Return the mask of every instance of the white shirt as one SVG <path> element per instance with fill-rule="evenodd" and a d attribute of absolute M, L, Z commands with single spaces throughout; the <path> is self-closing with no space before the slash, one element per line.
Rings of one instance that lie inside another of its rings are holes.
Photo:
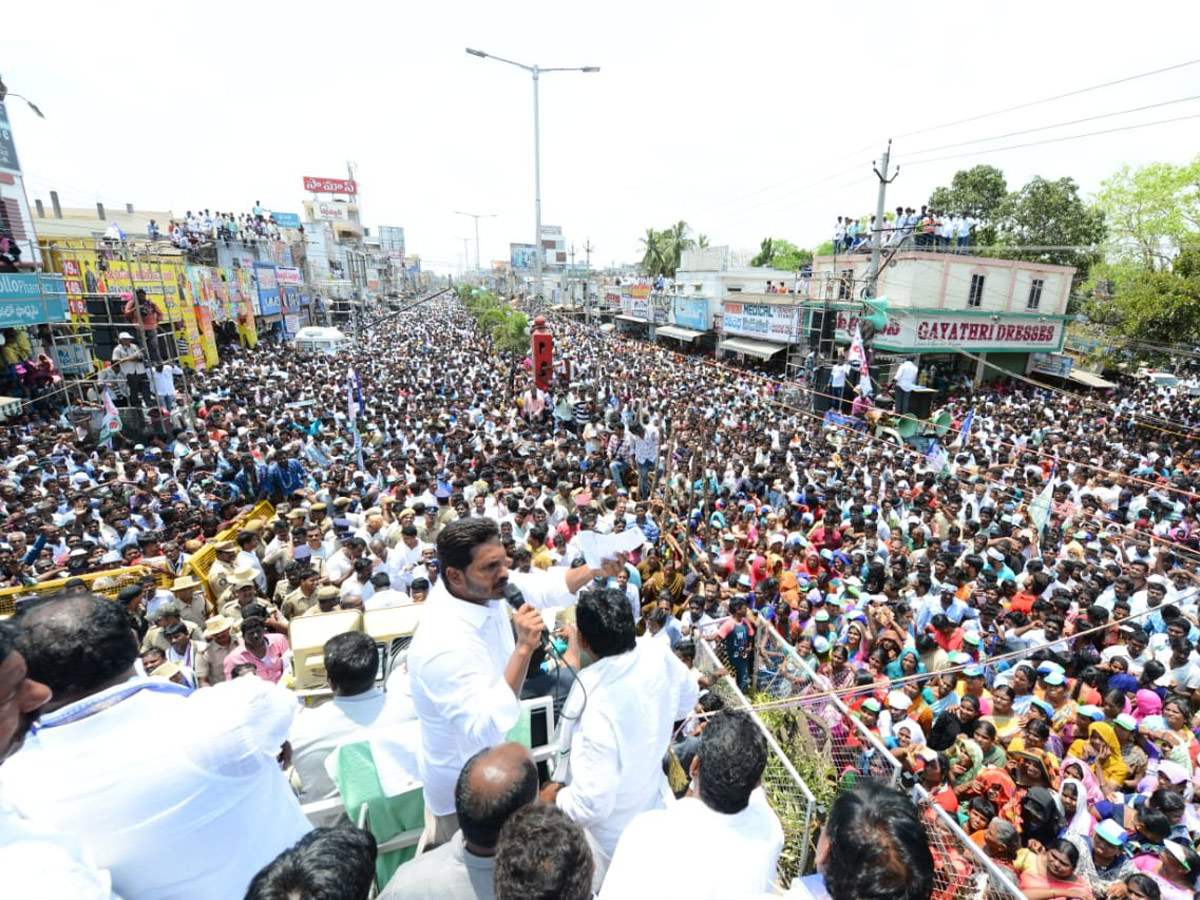
<path fill-rule="evenodd" d="M 5 895 L 16 898 L 33 897 L 68 897 L 74 900 L 117 900 L 111 890 L 111 878 L 108 872 L 96 869 L 78 841 L 69 835 L 39 826 L 0 804 L 0 869 L 3 873 Z"/>
<path fill-rule="evenodd" d="M 286 689 L 257 678 L 236 679 L 185 696 L 176 685 L 145 686 L 160 679 L 133 678 L 120 688 L 142 689 L 89 716 L 66 721 L 86 709 L 95 698 L 89 698 L 42 717 L 42 727 L 28 737 L 24 748 L 0 769 L 4 791 L 14 808 L 34 821 L 75 834 L 99 866 L 110 871 L 117 894 L 139 900 L 219 900 L 242 895 L 254 874 L 311 829 L 275 758 L 290 729 L 297 706 L 294 696 Z M 174 735 L 175 742 L 170 760 L 159 766 L 147 766 L 145 750 L 148 735 Z M 163 859 L 163 846 L 193 849 Z"/>
<path fill-rule="evenodd" d="M 425 804 L 438 817 L 454 813 L 454 787 L 464 762 L 477 751 L 504 741 L 519 719 L 520 703 L 503 676 L 515 646 L 507 603 L 496 599 L 483 606 L 452 597 L 440 578 L 431 590 L 407 658 L 413 699 L 421 724 L 420 776 L 424 784 Z M 521 589 L 528 603 L 538 608 L 572 605 L 577 598 L 566 590 L 566 569 L 557 568 L 547 571 L 509 572 L 509 580 Z"/>
<path fill-rule="evenodd" d="M 899 367 L 897 371 L 895 380 L 898 388 L 907 391 L 911 391 L 915 385 L 918 374 L 918 367 L 912 360 L 905 360 Z"/>
<path fill-rule="evenodd" d="M 409 594 L 389 587 L 381 590 L 377 590 L 368 598 L 364 598 L 364 610 L 369 611 L 413 604 L 413 600 Z"/>
<path fill-rule="evenodd" d="M 146 367 L 141 358 L 140 348 L 131 341 L 127 346 L 122 343 L 115 347 L 112 353 L 112 360 L 113 366 L 121 375 L 126 375 L 146 372 Z"/>
<path fill-rule="evenodd" d="M 671 651 L 669 641 L 639 641 L 632 651 L 602 659 L 583 669 L 564 706 L 562 735 L 554 779 L 566 783 L 557 795 L 556 804 L 587 830 L 604 856 L 610 858 L 625 827 L 640 813 L 661 807 L 662 759 L 670 741 L 673 723 L 685 719 L 700 695 L 684 664 Z"/>
<path fill-rule="evenodd" d="M 830 386 L 836 388 L 840 388 L 844 386 L 847 375 L 849 371 L 849 366 L 844 363 L 840 363 L 833 366 L 831 370 L 831 377 Z"/>
<path fill-rule="evenodd" d="M 752 791 L 748 806 L 736 814 L 717 813 L 698 798 L 686 797 L 662 810 L 653 810 L 640 814 L 629 824 L 621 838 L 604 880 L 600 900 L 640 897 L 738 898 L 770 892 L 776 878 L 776 864 L 784 842 L 784 832 L 760 787 Z M 667 847 L 718 848 L 726 863 L 715 865 L 663 865 L 663 849 Z"/>
<path fill-rule="evenodd" d="M 316 707 L 303 708 L 295 718 L 290 735 L 294 765 L 301 782 L 300 801 L 306 803 L 338 797 L 338 789 L 324 768 L 326 758 L 342 744 L 366 740 L 379 731 L 416 719 L 416 713 L 410 698 L 399 692 L 384 692 L 375 686 L 355 696 L 336 696 L 329 702 Z M 324 824 L 330 824 L 342 818 L 342 810 L 338 809 L 329 816 Z"/>

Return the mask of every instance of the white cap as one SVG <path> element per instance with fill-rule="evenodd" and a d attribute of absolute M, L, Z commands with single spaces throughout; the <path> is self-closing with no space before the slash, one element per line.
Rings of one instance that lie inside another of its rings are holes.
<path fill-rule="evenodd" d="M 888 707 L 899 710 L 907 710 L 912 706 L 912 701 L 906 694 L 901 691 L 890 691 L 886 697 Z"/>
<path fill-rule="evenodd" d="M 133 336 L 128 332 L 121 332 L 118 336 L 118 340 L 133 340 Z"/>

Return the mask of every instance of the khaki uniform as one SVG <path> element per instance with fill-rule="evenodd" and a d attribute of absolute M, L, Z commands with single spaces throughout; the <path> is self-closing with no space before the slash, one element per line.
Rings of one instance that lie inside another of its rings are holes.
<path fill-rule="evenodd" d="M 152 648 L 157 648 L 166 653 L 170 647 L 170 643 L 164 633 L 164 629 L 159 626 L 152 626 L 147 632 L 142 642 L 139 652 L 144 653 Z M 194 623 L 186 620 L 181 620 L 188 630 L 189 638 L 193 641 L 203 641 L 203 629 Z"/>
<path fill-rule="evenodd" d="M 228 647 L 222 647 L 214 641 L 209 642 L 204 650 L 197 654 L 196 659 L 195 674 L 199 682 L 206 682 L 212 685 L 224 682 L 224 661 L 237 644 L 232 639 Z"/>
<path fill-rule="evenodd" d="M 229 587 L 229 578 L 233 571 L 233 566 L 218 560 L 212 564 L 207 577 L 210 589 L 216 600 L 218 607 L 224 602 L 224 596 Z"/>
<path fill-rule="evenodd" d="M 307 598 L 298 587 L 288 593 L 281 605 L 281 610 L 284 616 L 289 620 L 307 613 L 308 610 L 317 606 L 317 593 L 315 589 Z"/>

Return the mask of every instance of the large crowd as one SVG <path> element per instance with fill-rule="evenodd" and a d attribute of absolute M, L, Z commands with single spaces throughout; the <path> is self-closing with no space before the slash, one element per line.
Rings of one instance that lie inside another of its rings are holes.
<path fill-rule="evenodd" d="M 33 593 L 39 582 L 68 580 L 56 594 L 34 596 L 0 632 L 0 745 L 41 721 L 0 768 L 0 855 L 15 885 L 26 875 L 41 890 L 15 896 L 234 897 L 331 872 L 348 892 L 376 862 L 373 839 L 300 809 L 340 796 L 331 760 L 347 741 L 371 739 L 381 762 L 388 734 L 414 728 L 426 816 L 419 854 L 384 887 L 384 897 L 646 897 L 659 887 L 701 896 L 756 896 L 771 891 L 784 834 L 759 785 L 767 749 L 747 715 L 726 709 L 693 662 L 706 641 L 742 689 L 756 685 L 756 633 L 772 628 L 803 657 L 876 740 L 1028 897 L 1192 898 L 1200 863 L 1196 806 L 1200 524 L 1196 515 L 1198 401 L 1137 386 L 1089 399 L 1031 386 L 984 387 L 947 407 L 955 423 L 973 421 L 943 460 L 833 424 L 792 404 L 779 381 L 559 320 L 552 323 L 561 368 L 549 392 L 534 387 L 528 361 L 498 354 L 457 301 L 409 313 L 335 357 L 245 350 L 193 379 L 197 426 L 162 438 L 97 447 L 62 420 L 31 416 L 0 431 L 0 583 Z M 298 709 L 287 637 L 293 618 L 422 604 L 421 627 L 381 691 L 378 649 L 360 630 L 337 636 L 324 649 L 332 701 Z M 902 847 L 879 866 L 860 867 L 827 845 L 816 854 L 833 896 L 905 896 L 905 883 L 931 888 L 930 855 L 896 828 L 862 819 L 864 845 Z M 553 696 L 560 752 L 552 773 L 507 739 L 525 698 Z M 689 796 L 662 809 L 663 755 L 670 749 L 690 783 Z M 117 567 L 143 567 L 138 578 L 106 576 L 84 589 L 84 580 Z M 208 551 L 216 556 L 203 582 L 187 563 Z"/>

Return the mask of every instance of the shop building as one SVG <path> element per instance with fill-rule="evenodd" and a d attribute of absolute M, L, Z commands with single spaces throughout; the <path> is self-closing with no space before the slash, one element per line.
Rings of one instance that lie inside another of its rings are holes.
<path fill-rule="evenodd" d="M 884 381 L 905 356 L 915 356 L 930 387 L 966 381 L 976 384 L 1001 378 L 1007 373 L 1023 375 L 1030 371 L 1031 357 L 1061 352 L 1069 319 L 1066 313 L 1074 267 L 946 253 L 903 251 L 884 258 L 874 295 L 888 300 L 888 324 L 874 337 L 873 347 Z M 836 318 L 836 341 L 847 344 L 857 322 L 869 270 L 869 254 L 814 258 L 811 277 L 802 284 L 810 323 L 828 308 Z"/>

